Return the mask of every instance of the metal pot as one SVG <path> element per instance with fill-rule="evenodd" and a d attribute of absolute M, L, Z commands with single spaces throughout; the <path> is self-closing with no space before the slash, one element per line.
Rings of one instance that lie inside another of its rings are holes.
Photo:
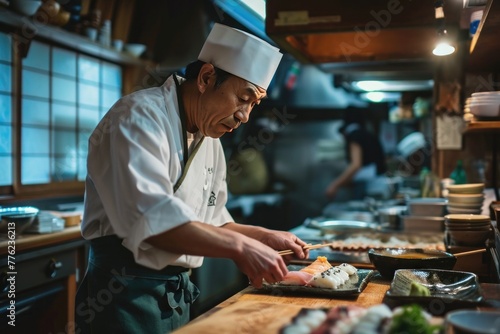
<path fill-rule="evenodd" d="M 407 210 L 407 206 L 390 206 L 388 207 L 382 207 L 377 210 L 379 223 L 383 229 L 398 230 L 402 230 L 402 223 L 403 219 L 402 216 L 406 214 Z"/>

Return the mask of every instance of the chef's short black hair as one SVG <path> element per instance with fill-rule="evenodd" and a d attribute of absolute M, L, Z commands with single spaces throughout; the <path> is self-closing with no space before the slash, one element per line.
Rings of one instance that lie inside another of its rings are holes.
<path fill-rule="evenodd" d="M 201 69 L 201 68 L 205 63 L 205 62 L 198 60 L 187 65 L 186 69 L 185 70 L 185 75 L 184 75 L 187 80 L 192 80 L 196 79 Z M 216 77 L 215 88 L 218 88 L 231 74 L 221 69 L 214 66 L 216 73 Z"/>

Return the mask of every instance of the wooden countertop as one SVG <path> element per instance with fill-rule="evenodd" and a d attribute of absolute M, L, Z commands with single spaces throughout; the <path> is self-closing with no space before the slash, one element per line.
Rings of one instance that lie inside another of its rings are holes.
<path fill-rule="evenodd" d="M 192 321 L 173 333 L 178 334 L 196 334 L 200 333 L 209 334 L 252 333 L 267 334 L 277 334 L 282 326 L 289 322 L 303 307 L 316 308 L 324 307 L 329 308 L 337 306 L 352 305 L 367 307 L 382 303 L 385 294 L 391 283 L 377 275 L 360 294 L 352 298 L 333 299 L 328 297 L 311 297 L 275 295 L 256 293 L 254 288 L 248 287 Z M 482 284 L 484 295 L 495 300 L 500 303 L 500 284 Z M 442 318 L 434 318 L 438 322 L 442 322 Z"/>
<path fill-rule="evenodd" d="M 303 307 L 319 308 L 324 307 L 330 308 L 335 306 L 344 305 L 372 306 L 381 303 L 385 293 L 390 288 L 390 283 L 381 279 L 375 279 L 366 286 L 362 293 L 352 298 L 333 299 L 329 297 L 284 296 L 256 293 L 254 288 L 249 287 L 236 294 L 175 332 L 177 334 L 217 333 L 218 334 L 243 333 L 276 334 L 283 325 L 289 322 L 294 315 Z"/>
<path fill-rule="evenodd" d="M 73 240 L 82 239 L 80 225 L 74 226 L 65 228 L 61 231 L 52 233 L 40 234 L 30 234 L 16 235 L 15 242 L 15 249 L 16 253 L 23 251 L 64 242 Z M 7 238 L 3 237 L 0 242 L 0 255 L 7 254 L 9 244 Z"/>

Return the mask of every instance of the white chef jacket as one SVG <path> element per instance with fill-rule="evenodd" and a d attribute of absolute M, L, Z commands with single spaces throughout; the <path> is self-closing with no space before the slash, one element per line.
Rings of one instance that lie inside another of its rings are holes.
<path fill-rule="evenodd" d="M 89 138 L 89 145 L 84 212 L 82 223 L 83 238 L 90 239 L 108 235 L 116 235 L 123 240 L 123 245 L 133 252 L 136 262 L 149 268 L 161 269 L 168 265 L 174 265 L 195 268 L 202 265 L 203 257 L 175 254 L 158 249 L 143 241 L 149 237 L 159 234 L 190 221 L 201 221 L 218 227 L 233 220 L 225 206 L 227 199 L 226 164 L 220 139 L 205 137 L 200 140 L 190 156 L 185 169 L 183 158 L 183 129 L 180 118 L 176 87 L 173 77 L 169 77 L 162 86 L 139 91 L 121 98 L 104 117 Z M 181 180 L 179 189 L 174 186 Z"/>

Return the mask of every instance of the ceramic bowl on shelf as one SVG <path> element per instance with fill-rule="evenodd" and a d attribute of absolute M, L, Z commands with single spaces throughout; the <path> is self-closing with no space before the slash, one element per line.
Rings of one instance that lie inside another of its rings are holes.
<path fill-rule="evenodd" d="M 500 96 L 500 91 L 490 91 L 486 92 L 476 92 L 471 94 L 472 97 L 477 97 L 494 96 Z"/>
<path fill-rule="evenodd" d="M 471 104 L 469 107 L 471 113 L 477 116 L 484 117 L 499 117 L 500 115 L 500 101 L 495 102 Z"/>
<path fill-rule="evenodd" d="M 15 11 L 23 15 L 30 16 L 34 15 L 41 6 L 42 5 L 42 1 L 25 0 L 12 0 L 10 3 L 10 7 Z"/>
<path fill-rule="evenodd" d="M 450 205 L 472 204 L 476 204 L 478 205 L 484 202 L 484 194 L 455 194 L 449 193 L 447 197 L 449 206 Z"/>
<path fill-rule="evenodd" d="M 449 214 L 444 217 L 445 218 L 445 222 L 452 222 L 477 223 L 481 223 L 490 222 L 490 217 L 486 215 L 476 214 Z"/>
<path fill-rule="evenodd" d="M 451 194 L 476 194 L 483 193 L 484 189 L 484 183 L 470 183 L 468 184 L 457 184 L 449 185 L 446 187 Z"/>
<path fill-rule="evenodd" d="M 146 49 L 146 45 L 142 44 L 132 43 L 127 43 L 129 44 L 125 44 L 123 49 L 124 49 L 125 52 L 130 54 L 135 57 L 139 57 L 144 53 Z"/>

